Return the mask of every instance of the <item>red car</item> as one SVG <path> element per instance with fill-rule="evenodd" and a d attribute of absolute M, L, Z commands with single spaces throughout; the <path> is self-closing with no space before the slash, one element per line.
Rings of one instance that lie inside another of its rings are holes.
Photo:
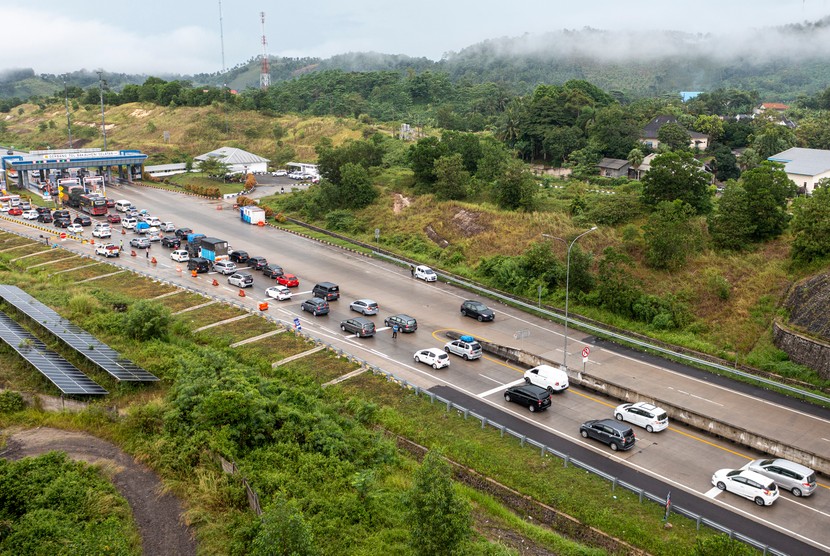
<path fill-rule="evenodd" d="M 278 284 L 288 287 L 297 287 L 299 284 L 299 280 L 295 275 L 291 274 L 284 274 L 277 277 L 276 280 Z"/>
<path fill-rule="evenodd" d="M 18 207 L 13 207 L 8 210 L 8 214 L 14 216 L 18 216 L 22 215 L 23 211 Z"/>
<path fill-rule="evenodd" d="M 118 224 L 122 221 L 120 215 L 113 213 L 109 213 L 111 214 L 107 214 L 106 219 L 109 223 Z"/>

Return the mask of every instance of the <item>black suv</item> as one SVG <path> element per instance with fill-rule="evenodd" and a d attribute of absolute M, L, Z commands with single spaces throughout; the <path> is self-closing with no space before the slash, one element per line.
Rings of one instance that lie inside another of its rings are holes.
<path fill-rule="evenodd" d="M 468 316 L 476 319 L 480 322 L 485 321 L 490 321 L 494 320 L 495 315 L 494 311 L 482 303 L 474 300 L 465 300 L 461 306 L 460 311 L 463 316 Z"/>
<path fill-rule="evenodd" d="M 238 250 L 234 250 L 229 255 L 229 259 L 236 263 L 244 263 L 249 260 L 249 256 L 246 251 Z"/>
<path fill-rule="evenodd" d="M 415 332 L 417 329 L 417 322 L 415 318 L 405 314 L 398 314 L 387 317 L 384 321 L 385 325 L 386 326 L 390 327 L 397 323 L 401 332 Z"/>
<path fill-rule="evenodd" d="M 175 230 L 174 235 L 180 239 L 181 240 L 186 238 L 188 234 L 193 233 L 193 230 L 189 228 L 180 228 Z"/>
<path fill-rule="evenodd" d="M 56 220 L 60 218 L 63 218 L 71 220 L 71 216 L 69 211 L 65 209 L 57 209 L 52 213 L 52 217 L 55 221 Z"/>
<path fill-rule="evenodd" d="M 609 445 L 613 451 L 622 450 L 627 450 L 633 447 L 635 443 L 635 435 L 631 427 L 623 423 L 618 422 L 612 419 L 604 419 L 600 420 L 593 420 L 587 421 L 580 426 L 580 433 L 583 438 L 592 438 Z"/>
<path fill-rule="evenodd" d="M 188 270 L 195 270 L 199 273 L 207 273 L 210 269 L 210 265 L 208 260 L 202 257 L 193 257 L 188 260 L 188 264 L 187 266 Z"/>
<path fill-rule="evenodd" d="M 54 220 L 54 226 L 57 227 L 62 228 L 66 228 L 71 225 L 71 221 L 69 218 L 57 217 Z"/>
<path fill-rule="evenodd" d="M 340 298 L 339 286 L 330 282 L 322 282 L 315 285 L 312 291 L 313 295 L 327 300 L 328 301 L 334 301 Z"/>
<path fill-rule="evenodd" d="M 279 276 L 282 276 L 284 273 L 283 268 L 275 264 L 266 264 L 262 269 L 263 275 L 266 277 L 275 279 Z"/>
<path fill-rule="evenodd" d="M 514 402 L 529 408 L 530 412 L 542 411 L 551 406 L 551 395 L 545 388 L 529 384 L 523 384 L 506 389 L 504 396 L 505 401 Z"/>
<path fill-rule="evenodd" d="M 304 301 L 301 305 L 301 310 L 311 312 L 315 316 L 329 314 L 329 306 L 327 300 L 315 297 Z"/>
<path fill-rule="evenodd" d="M 47 223 L 53 222 L 53 218 L 48 210 L 45 212 L 40 212 L 37 219 L 38 222 Z"/>
<path fill-rule="evenodd" d="M 163 247 L 167 247 L 175 249 L 179 248 L 181 244 L 181 238 L 174 236 L 165 236 L 161 238 L 161 244 Z"/>
<path fill-rule="evenodd" d="M 268 263 L 266 257 L 257 256 L 248 258 L 248 266 L 254 270 L 262 270 Z"/>
<path fill-rule="evenodd" d="M 75 223 L 80 224 L 83 226 L 90 226 L 92 225 L 92 221 L 90 217 L 85 215 L 79 215 L 72 221 Z"/>
<path fill-rule="evenodd" d="M 367 337 L 374 336 L 376 330 L 375 323 L 364 317 L 354 317 L 341 322 L 340 326 L 341 330 L 355 334 L 359 337 Z"/>

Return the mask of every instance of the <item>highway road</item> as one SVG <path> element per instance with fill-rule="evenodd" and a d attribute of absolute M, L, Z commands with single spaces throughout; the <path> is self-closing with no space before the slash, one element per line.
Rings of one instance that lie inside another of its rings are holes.
<path fill-rule="evenodd" d="M 477 361 L 465 361 L 453 356 L 451 367 L 437 371 L 412 361 L 416 349 L 443 346 L 447 329 L 462 332 L 505 345 L 511 345 L 561 361 L 563 340 L 561 327 L 508 307 L 496 306 L 497 320 L 487 324 L 460 316 L 459 305 L 470 294 L 446 284 L 429 284 L 411 279 L 408 270 L 281 231 L 244 224 L 229 204 L 141 187 L 124 187 L 109 192 L 112 197 L 129 199 L 159 218 L 228 240 L 233 247 L 266 257 L 302 280 L 291 301 L 270 301 L 270 313 L 287 322 L 300 318 L 304 331 L 423 387 L 486 409 L 498 423 L 521 422 L 535 440 L 549 437 L 562 444 L 561 451 L 592 455 L 591 461 L 617 475 L 633 474 L 633 483 L 656 493 L 671 490 L 674 502 L 792 554 L 830 552 L 830 531 L 824 525 L 830 517 L 830 494 L 827 481 L 820 476 L 821 487 L 812 497 L 798 499 L 785 491 L 772 507 L 761 508 L 732 494 L 719 492 L 708 483 L 714 470 L 725 467 L 737 468 L 762 455 L 677 424 L 655 435 L 637 428 L 637 445 L 630 452 L 618 453 L 578 436 L 578 425 L 587 419 L 612 416 L 612 410 L 619 402 L 576 388 L 555 396 L 552 409 L 536 416 L 517 406 L 503 402 L 504 387 L 520 382 L 524 369 L 487 356 Z M 609 379 L 638 384 L 637 390 L 680 405 L 798 445 L 815 452 L 830 455 L 830 420 L 826 411 L 763 391 L 604 343 L 571 330 L 569 362 L 581 362 L 579 352 L 584 345 L 592 345 L 589 371 Z M 242 299 L 220 274 L 192 276 L 178 271 L 167 250 L 155 244 L 151 252 L 159 262 L 151 266 L 145 257 L 121 257 L 120 263 L 212 293 L 222 292 L 230 298 L 255 306 L 273 282 L 254 272 L 255 284 Z M 360 339 L 344 335 L 339 328 L 340 321 L 350 316 L 349 301 L 366 296 L 380 302 L 380 316 L 372 317 L 380 329 L 376 337 Z M 309 297 L 313 283 L 326 280 L 340 284 L 342 299 L 331 303 L 331 315 L 318 317 L 300 311 L 299 302 Z M 418 318 L 419 331 L 392 339 L 391 332 L 383 327 L 383 316 L 403 312 Z M 523 341 L 513 338 L 518 329 L 530 333 Z M 92 246 L 73 244 L 73 249 L 92 251 Z M 221 286 L 210 286 L 215 277 Z"/>

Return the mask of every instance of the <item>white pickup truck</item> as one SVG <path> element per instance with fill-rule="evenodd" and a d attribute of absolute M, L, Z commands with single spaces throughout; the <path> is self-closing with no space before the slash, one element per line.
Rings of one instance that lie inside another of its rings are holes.
<path fill-rule="evenodd" d="M 96 245 L 95 252 L 97 254 L 108 258 L 111 257 L 119 257 L 120 253 L 120 248 L 116 245 L 109 243 L 105 244 L 100 244 Z"/>

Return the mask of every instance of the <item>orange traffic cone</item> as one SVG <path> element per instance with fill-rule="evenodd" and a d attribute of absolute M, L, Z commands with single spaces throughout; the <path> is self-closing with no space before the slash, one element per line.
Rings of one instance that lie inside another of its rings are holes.
<path fill-rule="evenodd" d="M 239 292 L 239 297 L 245 297 L 246 295 L 244 290 L 242 289 L 240 289 Z"/>
<path fill-rule="evenodd" d="M 134 257 L 136 257 L 137 256 L 135 250 L 132 250 L 131 252 L 131 256 Z"/>
<path fill-rule="evenodd" d="M 215 279 L 213 279 L 212 285 L 214 286 L 218 286 L 219 284 L 217 280 Z"/>
<path fill-rule="evenodd" d="M 157 264 L 157 261 L 155 257 L 152 257 L 150 262 L 152 263 L 150 264 Z"/>
<path fill-rule="evenodd" d="M 195 269 L 191 271 L 191 276 L 195 278 L 196 276 L 197 278 L 197 272 Z"/>
<path fill-rule="evenodd" d="M 126 235 L 126 231 L 123 227 L 122 230 L 122 235 Z"/>
<path fill-rule="evenodd" d="M 269 306 L 267 302 L 260 302 L 259 305 L 259 310 L 261 311 L 267 311 Z"/>
<path fill-rule="evenodd" d="M 91 245 L 94 245 L 95 243 L 94 239 L 91 239 L 90 242 Z"/>

